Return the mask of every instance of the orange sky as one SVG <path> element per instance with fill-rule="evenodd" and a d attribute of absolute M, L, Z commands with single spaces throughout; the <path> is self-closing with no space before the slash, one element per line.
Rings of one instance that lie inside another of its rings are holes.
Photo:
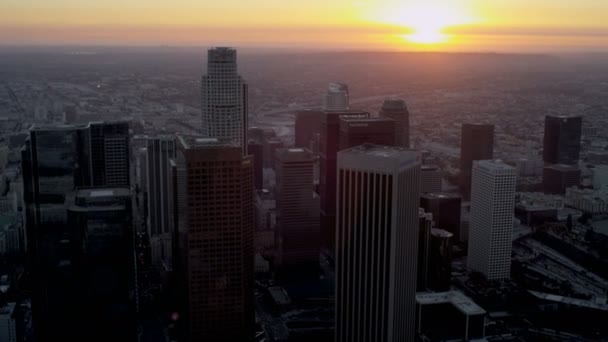
<path fill-rule="evenodd" d="M 387 49 L 410 50 L 544 52 L 608 51 L 608 1 L 598 0 L 327 0 L 288 1 L 282 0 L 129 0 L 5 0 L 0 3 L 0 44 L 11 45 L 15 44 L 158 45 L 228 45 L 248 47 L 287 47 L 333 49 Z"/>

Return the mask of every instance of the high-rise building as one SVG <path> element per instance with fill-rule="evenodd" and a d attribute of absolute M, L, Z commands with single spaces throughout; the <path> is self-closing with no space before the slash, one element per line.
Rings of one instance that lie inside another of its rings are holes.
<path fill-rule="evenodd" d="M 320 232 L 319 202 L 318 195 L 314 192 L 313 175 L 313 155 L 309 150 L 300 148 L 277 149 L 275 167 L 277 181 L 276 192 L 276 203 L 278 227 L 277 234 L 277 263 L 281 277 L 292 278 L 306 278 L 317 279 L 319 272 Z"/>
<path fill-rule="evenodd" d="M 133 226 L 131 192 L 129 188 L 106 188 L 81 188 L 70 194 L 67 203 L 67 222 L 70 227 L 77 227 L 83 235 L 83 261 L 79 284 L 83 290 L 79 299 L 84 304 L 79 314 L 86 317 L 82 329 L 85 334 L 85 341 L 122 341 L 136 339 L 135 302 L 131 296 L 135 289 L 134 231 Z"/>
<path fill-rule="evenodd" d="M 460 184 L 461 192 L 464 198 L 469 200 L 471 191 L 471 182 L 473 162 L 477 160 L 486 160 L 493 159 L 494 133 L 494 125 L 488 124 L 468 124 L 466 123 L 462 125 L 461 139 Z"/>
<path fill-rule="evenodd" d="M 362 118 L 345 116 L 340 118 L 340 140 L 339 149 L 342 150 L 361 145 L 366 143 L 389 146 L 395 146 L 395 120 L 384 118 Z"/>
<path fill-rule="evenodd" d="M 324 100 L 324 109 L 328 111 L 344 111 L 349 109 L 349 92 L 347 84 L 333 82 L 328 85 L 327 91 Z"/>
<path fill-rule="evenodd" d="M 189 341 L 246 341 L 254 339 L 254 258 L 253 241 L 254 237 L 253 202 L 253 160 L 251 156 L 243 156 L 241 147 L 234 141 L 178 135 L 176 156 L 172 169 L 172 184 L 176 224 L 174 270 L 178 275 L 182 288 L 181 294 L 182 312 Z"/>
<path fill-rule="evenodd" d="M 565 116 L 553 116 L 549 115 L 545 117 L 545 125 L 543 149 L 543 159 L 546 164 L 562 164 L 573 165 L 578 163 L 581 149 L 582 117 L 578 116 L 569 117 Z"/>
<path fill-rule="evenodd" d="M 370 118 L 370 113 L 362 111 L 344 111 L 340 112 L 325 112 L 321 119 L 321 132 L 319 148 L 320 165 L 319 190 L 321 205 L 321 233 L 324 246 L 333 251 L 335 244 L 335 224 L 336 220 L 335 216 L 336 194 L 336 174 L 337 154 L 340 149 L 340 119 L 345 117 L 354 118 Z"/>
<path fill-rule="evenodd" d="M 426 212 L 432 213 L 435 226 L 448 231 L 453 234 L 456 241 L 467 240 L 467 237 L 460 237 L 461 231 L 461 197 L 458 195 L 446 193 L 427 193 L 429 194 L 421 194 L 420 205 Z"/>
<path fill-rule="evenodd" d="M 489 280 L 509 279 L 510 275 L 513 225 L 517 171 L 514 167 L 510 166 L 499 160 L 483 160 L 474 162 L 471 207 L 471 216 L 469 232 L 468 259 L 468 268 L 481 273 Z"/>
<path fill-rule="evenodd" d="M 543 191 L 547 194 L 565 194 L 567 189 L 571 187 L 580 185 L 581 177 L 581 169 L 575 165 L 555 164 L 557 165 L 550 165 L 543 168 Z"/>
<path fill-rule="evenodd" d="M 428 291 L 429 263 L 430 241 L 431 237 L 431 232 L 433 224 L 433 219 L 432 214 L 426 212 L 420 207 L 419 212 L 418 254 L 417 275 L 417 283 L 416 292 Z"/>
<path fill-rule="evenodd" d="M 147 140 L 147 155 L 146 159 L 147 163 L 147 177 L 148 201 L 147 205 L 148 233 L 151 247 L 152 263 L 158 267 L 163 262 L 169 265 L 172 257 L 171 242 L 172 223 L 170 217 L 169 192 L 169 160 L 175 158 L 175 136 L 163 136 L 161 137 L 151 138 Z"/>
<path fill-rule="evenodd" d="M 304 111 L 300 111 L 296 113 L 295 122 L 295 146 L 302 148 L 311 148 L 311 144 L 315 139 L 315 135 L 320 134 L 321 124 L 321 118 L 324 112 L 317 110 L 306 110 Z"/>
<path fill-rule="evenodd" d="M 393 119 L 395 122 L 395 145 L 410 148 L 410 133 L 409 112 L 405 102 L 401 99 L 386 99 L 383 104 L 379 114 L 382 117 Z"/>
<path fill-rule="evenodd" d="M 254 179 L 255 189 L 259 190 L 263 188 L 263 184 L 264 178 L 263 179 L 264 159 L 264 146 L 261 141 L 250 140 L 248 144 L 248 153 L 253 156 L 254 160 Z"/>
<path fill-rule="evenodd" d="M 224 138 L 236 141 L 242 148 L 244 154 L 246 154 L 248 141 L 247 137 L 248 117 L 248 90 L 247 85 L 237 71 L 237 51 L 231 48 L 223 47 L 208 49 L 207 74 L 202 76 L 202 133 L 204 137 L 213 138 Z"/>
<path fill-rule="evenodd" d="M 421 165 L 421 194 L 441 192 L 442 190 L 442 174 L 441 170 L 438 166 L 434 165 Z"/>
<path fill-rule="evenodd" d="M 418 245 L 419 216 L 420 156 L 418 152 L 398 147 L 390 147 L 366 144 L 338 153 L 338 191 L 336 249 L 336 342 L 379 341 L 413 341 L 415 332 L 416 298 L 416 276 Z"/>
<path fill-rule="evenodd" d="M 57 125 L 53 126 L 33 126 L 22 152 L 24 214 L 29 268 L 32 278 L 32 316 L 36 339 L 41 340 L 84 340 L 80 327 L 86 326 L 86 317 L 83 313 L 82 290 L 78 265 L 83 264 L 83 234 L 78 228 L 68 224 L 66 202 L 68 195 L 78 188 L 95 186 L 100 187 L 128 182 L 129 170 L 128 150 L 124 150 L 128 144 L 128 135 L 124 136 L 126 124 L 108 124 L 108 129 L 104 128 L 104 122 L 80 126 Z"/>
<path fill-rule="evenodd" d="M 445 230 L 439 229 L 431 229 L 428 270 L 428 286 L 429 290 L 438 292 L 449 291 L 451 287 L 452 260 L 453 234 Z"/>
<path fill-rule="evenodd" d="M 129 124 L 126 122 L 95 122 L 90 124 L 86 127 L 90 136 L 91 163 L 93 182 L 93 186 L 127 187 L 130 186 L 130 151 Z"/>

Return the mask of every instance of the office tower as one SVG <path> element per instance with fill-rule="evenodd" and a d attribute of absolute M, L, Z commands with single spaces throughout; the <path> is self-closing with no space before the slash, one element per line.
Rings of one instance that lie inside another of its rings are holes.
<path fill-rule="evenodd" d="M 426 212 L 432 213 L 435 226 L 454 234 L 455 241 L 463 241 L 467 240 L 467 237 L 460 237 L 461 233 L 461 198 L 459 195 L 444 193 L 427 193 L 429 194 L 421 194 L 420 205 Z"/>
<path fill-rule="evenodd" d="M 410 148 L 410 133 L 409 112 L 405 102 L 400 99 L 386 99 L 383 104 L 379 114 L 381 117 L 393 119 L 395 122 L 395 145 Z"/>
<path fill-rule="evenodd" d="M 253 156 L 254 160 L 254 181 L 255 189 L 259 190 L 263 188 L 263 184 L 264 178 L 263 180 L 264 157 L 264 145 L 259 141 L 254 140 L 250 140 L 248 144 L 248 151 L 249 155 Z"/>
<path fill-rule="evenodd" d="M 483 160 L 474 163 L 473 172 L 471 199 L 471 216 L 469 232 L 468 259 L 468 268 L 481 273 L 489 280 L 498 280 L 510 278 L 512 237 L 515 194 L 517 175 L 517 170 L 499 160 Z"/>
<path fill-rule="evenodd" d="M 172 257 L 171 242 L 172 223 L 170 218 L 169 191 L 169 160 L 175 158 L 175 136 L 162 136 L 159 137 L 147 139 L 147 155 L 146 159 L 147 163 L 147 187 L 148 191 L 147 202 L 148 235 L 150 240 L 152 263 L 159 268 L 162 263 L 169 265 Z"/>
<path fill-rule="evenodd" d="M 461 140 L 461 151 L 460 174 L 461 172 L 460 189 L 465 200 L 470 199 L 471 189 L 471 182 L 473 162 L 477 160 L 487 160 L 493 158 L 494 132 L 494 125 L 486 124 L 465 124 L 462 125 Z"/>
<path fill-rule="evenodd" d="M 340 118 L 340 140 L 339 149 L 342 150 L 361 145 L 366 143 L 389 146 L 395 146 L 395 121 L 391 119 L 379 118 L 362 118 L 345 116 Z"/>
<path fill-rule="evenodd" d="M 2 303 L 2 306 L 0 306 L 0 341 L 7 342 L 18 342 L 17 333 L 17 323 L 15 318 L 15 314 L 16 302 L 11 302 L 9 303 Z"/>
<path fill-rule="evenodd" d="M 420 155 L 416 152 L 399 147 L 390 147 L 366 144 L 338 153 L 338 191 L 336 249 L 336 342 L 379 341 L 414 341 L 415 305 L 419 218 Z"/>
<path fill-rule="evenodd" d="M 434 165 L 421 165 L 421 194 L 441 192 L 442 190 L 442 175 L 441 170 L 438 166 Z"/>
<path fill-rule="evenodd" d="M 255 250 L 261 252 L 274 251 L 275 244 L 276 215 L 276 203 L 275 196 L 267 189 L 257 190 L 255 198 L 254 207 L 255 230 L 254 243 Z"/>
<path fill-rule="evenodd" d="M 327 93 L 325 94 L 324 109 L 327 111 L 344 111 L 349 109 L 349 92 L 347 84 L 333 82 L 328 85 Z"/>
<path fill-rule="evenodd" d="M 458 291 L 447 291 L 449 292 L 421 293 L 416 294 L 417 317 L 416 328 L 421 341 L 463 341 L 484 340 L 485 334 L 485 321 L 486 311 L 462 293 Z"/>
<path fill-rule="evenodd" d="M 429 254 L 431 231 L 433 224 L 433 218 L 431 213 L 425 213 L 424 209 L 420 208 L 419 211 L 419 222 L 418 245 L 417 282 L 416 291 L 419 292 L 428 290 Z"/>
<path fill-rule="evenodd" d="M 324 113 L 322 111 L 314 110 L 304 110 L 296 113 L 295 122 L 295 146 L 302 148 L 311 148 L 311 143 L 315 140 L 315 135 L 320 133 L 321 125 L 321 117 Z"/>
<path fill-rule="evenodd" d="M 213 137 L 230 139 L 236 141 L 242 148 L 244 154 L 246 154 L 247 145 L 248 109 L 248 92 L 247 85 L 237 71 L 237 51 L 231 48 L 217 47 L 208 50 L 207 74 L 202 76 L 201 90 L 202 98 L 202 133 L 204 137 L 212 138 Z"/>
<path fill-rule="evenodd" d="M 95 122 L 89 124 L 88 129 L 90 136 L 90 144 L 92 164 L 93 186 L 130 187 L 130 153 L 129 124 L 126 122 Z"/>
<path fill-rule="evenodd" d="M 277 149 L 275 167 L 277 183 L 276 190 L 276 203 L 278 226 L 277 235 L 277 262 L 281 278 L 301 278 L 318 279 L 319 270 L 320 234 L 319 200 L 317 195 L 314 191 L 313 176 L 313 156 L 309 150 L 300 148 Z"/>
<path fill-rule="evenodd" d="M 439 229 L 432 229 L 430 236 L 429 262 L 428 269 L 428 286 L 429 290 L 438 292 L 449 291 L 451 287 L 452 258 L 453 234 L 445 230 Z"/>
<path fill-rule="evenodd" d="M 253 239 L 254 233 L 253 210 L 253 161 L 251 156 L 243 156 L 241 147 L 234 141 L 178 135 L 176 159 L 173 164 L 172 173 L 177 226 L 175 247 L 177 252 L 174 260 L 175 270 L 181 278 L 183 314 L 189 341 L 246 341 L 254 339 L 254 305 L 253 290 L 254 262 Z"/>
<path fill-rule="evenodd" d="M 130 188 L 108 188 L 81 188 L 69 195 L 67 201 L 67 222 L 70 227 L 78 228 L 82 232 L 83 257 L 81 280 L 78 284 L 83 288 L 79 299 L 84 304 L 78 314 L 86 318 L 81 328 L 85 334 L 82 340 L 91 341 L 119 341 L 134 340 L 136 336 L 135 305 L 132 295 L 135 290 L 134 232 L 132 214 L 132 200 Z"/>
<path fill-rule="evenodd" d="M 83 236 L 78 228 L 67 224 L 66 200 L 68 194 L 81 187 L 104 186 L 114 183 L 124 183 L 128 178 L 128 153 L 123 153 L 124 145 L 129 139 L 123 135 L 125 126 L 110 124 L 106 131 L 104 122 L 80 126 L 34 126 L 30 131 L 22 152 L 24 215 L 28 257 L 28 265 L 32 278 L 32 317 L 36 340 L 83 340 L 80 327 L 85 326 L 87 317 L 83 314 L 82 289 L 79 285 L 79 266 L 83 261 Z M 122 170 L 127 166 L 125 175 L 117 171 Z M 127 160 L 119 160 L 118 156 L 123 156 Z"/>
<path fill-rule="evenodd" d="M 578 164 L 581 146 L 582 117 L 578 116 L 571 117 L 563 116 L 553 116 L 549 115 L 545 117 L 545 127 L 543 149 L 543 159 L 546 164 L 564 164 L 571 165 Z"/>
<path fill-rule="evenodd" d="M 337 154 L 340 149 L 340 119 L 345 117 L 354 118 L 370 118 L 370 113 L 361 111 L 345 111 L 341 112 L 325 112 L 321 119 L 321 132 L 319 148 L 320 165 L 319 190 L 321 205 L 321 224 L 322 240 L 325 247 L 331 250 L 335 248 L 335 224 L 336 220 L 335 216 L 336 196 L 336 174 Z"/>
<path fill-rule="evenodd" d="M 543 168 L 543 191 L 547 194 L 565 194 L 567 188 L 580 185 L 581 175 L 581 171 L 578 166 L 574 165 L 556 164 L 558 165 L 550 165 Z"/>

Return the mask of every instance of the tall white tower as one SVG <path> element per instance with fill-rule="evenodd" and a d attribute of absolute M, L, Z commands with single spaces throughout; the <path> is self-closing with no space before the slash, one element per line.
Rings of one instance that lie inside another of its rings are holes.
<path fill-rule="evenodd" d="M 495 280 L 508 279 L 510 275 L 514 207 L 517 173 L 517 169 L 506 164 L 499 160 L 483 160 L 474 162 L 472 174 L 471 213 L 471 219 L 469 232 L 468 267 L 485 275 L 488 280 Z"/>
<path fill-rule="evenodd" d="M 328 89 L 325 98 L 324 104 L 325 110 L 332 111 L 344 111 L 349 109 L 349 92 L 347 84 L 333 82 L 328 85 Z"/>
<path fill-rule="evenodd" d="M 209 138 L 215 138 L 230 139 L 242 146 L 244 154 L 246 154 L 247 144 L 248 98 L 247 84 L 237 72 L 237 53 L 235 49 L 223 47 L 208 49 L 207 74 L 202 77 L 201 89 L 202 99 L 202 136 Z"/>
<path fill-rule="evenodd" d="M 421 158 L 419 152 L 399 147 L 390 147 L 366 144 L 338 153 L 337 219 L 336 242 L 336 342 L 364 342 L 371 341 L 384 342 L 413 341 L 415 332 L 415 311 L 419 218 L 420 172 Z"/>

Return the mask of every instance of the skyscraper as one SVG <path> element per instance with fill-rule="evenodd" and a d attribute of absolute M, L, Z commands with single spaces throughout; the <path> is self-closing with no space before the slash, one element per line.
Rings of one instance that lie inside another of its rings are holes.
<path fill-rule="evenodd" d="M 83 237 L 80 227 L 68 224 L 66 200 L 75 189 L 90 186 L 102 187 L 114 183 L 124 183 L 128 179 L 128 153 L 123 150 L 128 144 L 128 136 L 124 136 L 124 124 L 95 123 L 89 125 L 75 126 L 61 125 L 32 127 L 22 152 L 22 162 L 25 222 L 28 256 L 28 265 L 32 278 L 32 315 L 36 338 L 44 340 L 85 340 L 84 335 L 91 332 L 82 330 L 87 323 L 83 308 L 80 265 L 84 262 Z"/>
<path fill-rule="evenodd" d="M 93 122 L 88 125 L 88 131 L 90 135 L 91 163 L 93 182 L 93 186 L 130 187 L 130 151 L 129 124 L 126 122 Z"/>
<path fill-rule="evenodd" d="M 438 166 L 434 165 L 422 165 L 421 170 L 421 193 L 423 194 L 437 192 L 442 192 L 442 174 L 441 170 Z"/>
<path fill-rule="evenodd" d="M 543 167 L 543 191 L 548 194 L 565 194 L 568 188 L 580 185 L 581 181 L 581 170 L 578 166 L 574 165 L 557 164 Z"/>
<path fill-rule="evenodd" d="M 427 212 L 432 213 L 435 226 L 454 234 L 456 241 L 460 241 L 461 227 L 461 197 L 455 194 L 443 193 L 430 193 L 421 195 L 420 206 Z M 466 241 L 466 236 L 461 239 Z"/>
<path fill-rule="evenodd" d="M 131 192 L 129 188 L 107 188 L 81 188 L 70 194 L 67 200 L 67 209 L 68 225 L 79 229 L 83 235 L 82 242 L 84 246 L 82 270 L 80 285 L 84 291 L 79 299 L 84 305 L 78 314 L 86 318 L 82 327 L 86 341 L 123 341 L 136 339 L 135 302 L 132 297 L 135 287 L 134 237 Z"/>
<path fill-rule="evenodd" d="M 517 170 L 499 160 L 482 160 L 474 163 L 473 170 L 472 198 L 471 203 L 471 218 L 469 231 L 468 268 L 481 273 L 489 280 L 509 279 L 510 274 L 513 224 Z"/>
<path fill-rule="evenodd" d="M 382 117 L 393 119 L 395 122 L 395 142 L 396 146 L 400 146 L 408 148 L 410 147 L 410 133 L 409 112 L 405 102 L 401 99 L 386 99 L 383 104 L 379 114 Z"/>
<path fill-rule="evenodd" d="M 253 156 L 254 160 L 254 180 L 255 187 L 258 191 L 263 188 L 264 178 L 263 179 L 264 157 L 264 146 L 261 141 L 250 140 L 248 144 L 248 153 Z"/>
<path fill-rule="evenodd" d="M 336 186 L 336 175 L 337 153 L 340 149 L 340 119 L 345 117 L 354 118 L 370 118 L 370 113 L 362 111 L 344 111 L 340 112 L 326 112 L 322 115 L 321 122 L 321 131 L 319 151 L 320 157 L 320 177 L 319 192 L 321 203 L 321 225 L 322 239 L 326 248 L 333 250 L 335 245 L 335 224 Z"/>
<path fill-rule="evenodd" d="M 445 230 L 439 229 L 432 229 L 431 232 L 429 253 L 428 274 L 428 286 L 429 290 L 440 292 L 445 291 L 449 291 L 451 287 L 452 259 L 453 234 Z"/>
<path fill-rule="evenodd" d="M 428 291 L 429 263 L 430 241 L 431 237 L 431 232 L 433 224 L 433 215 L 425 212 L 421 207 L 419 210 L 418 256 L 417 275 L 417 285 L 416 292 Z"/>
<path fill-rule="evenodd" d="M 316 134 L 320 134 L 321 124 L 321 117 L 323 114 L 323 112 L 318 110 L 307 110 L 303 111 L 296 112 L 295 125 L 295 146 L 303 148 L 311 148 L 311 143 L 315 138 Z"/>
<path fill-rule="evenodd" d="M 389 146 L 395 146 L 395 120 L 384 118 L 364 118 L 344 116 L 340 118 L 340 142 L 339 149 L 342 150 L 357 146 L 366 143 Z"/>
<path fill-rule="evenodd" d="M 398 147 L 389 147 L 373 145 L 363 145 L 338 153 L 338 189 L 336 249 L 336 342 L 379 341 L 413 341 L 415 330 L 415 307 L 419 217 L 420 156 L 418 152 Z"/>
<path fill-rule="evenodd" d="M 242 148 L 243 153 L 247 152 L 248 94 L 247 85 L 237 71 L 237 51 L 231 48 L 223 47 L 208 49 L 207 74 L 202 76 L 202 133 L 204 137 L 213 138 L 226 138 L 236 141 Z"/>
<path fill-rule="evenodd" d="M 543 159 L 546 164 L 560 164 L 573 165 L 578 163 L 580 154 L 581 145 L 582 123 L 582 117 L 578 116 L 569 117 L 565 116 L 551 116 L 549 115 L 545 117 L 545 125 L 543 151 Z"/>
<path fill-rule="evenodd" d="M 333 82 L 328 85 L 327 92 L 324 99 L 324 109 L 328 111 L 344 111 L 349 109 L 349 92 L 347 84 Z"/>
<path fill-rule="evenodd" d="M 298 277 L 318 278 L 320 241 L 319 200 L 314 190 L 313 177 L 313 156 L 309 150 L 300 148 L 277 149 L 275 167 L 277 180 L 276 193 L 276 202 L 278 226 L 277 235 L 277 262 L 281 276 L 292 278 Z"/>
<path fill-rule="evenodd" d="M 466 123 L 462 125 L 461 138 L 461 154 L 460 171 L 461 173 L 460 188 L 462 194 L 465 199 L 469 199 L 471 192 L 471 181 L 473 161 L 481 160 L 493 159 L 494 132 L 494 125 L 488 124 L 468 124 Z"/>
<path fill-rule="evenodd" d="M 254 262 L 253 241 L 254 233 L 253 210 L 253 161 L 251 156 L 243 156 L 241 147 L 234 141 L 178 135 L 177 141 L 177 153 L 172 169 L 172 185 L 177 224 L 175 241 L 177 271 L 182 285 L 181 298 L 183 314 L 189 341 L 248 341 L 254 337 L 254 314 L 253 289 Z"/>
<path fill-rule="evenodd" d="M 163 136 L 161 137 L 151 138 L 147 140 L 147 155 L 146 160 L 147 164 L 148 214 L 148 235 L 150 240 L 152 259 L 153 264 L 158 265 L 163 261 L 168 263 L 171 259 L 172 255 L 171 248 L 171 225 L 168 186 L 169 188 L 169 160 L 175 158 L 175 136 Z"/>

